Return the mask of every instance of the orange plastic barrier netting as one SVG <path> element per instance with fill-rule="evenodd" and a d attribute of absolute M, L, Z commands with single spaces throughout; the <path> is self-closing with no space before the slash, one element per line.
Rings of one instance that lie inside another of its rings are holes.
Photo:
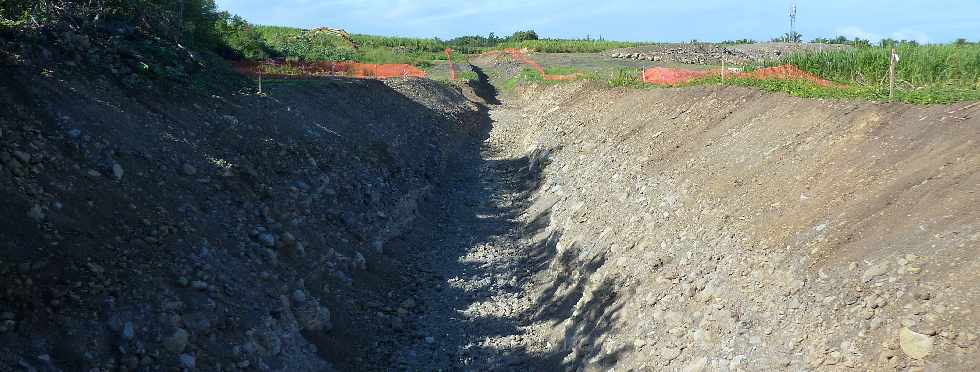
<path fill-rule="evenodd" d="M 643 81 L 647 83 L 663 85 L 677 85 L 687 83 L 695 79 L 711 76 L 720 76 L 723 70 L 690 70 L 674 68 L 655 67 L 643 70 Z M 802 79 L 807 80 L 822 86 L 830 86 L 835 84 L 808 72 L 801 70 L 795 66 L 788 64 L 780 66 L 758 69 L 753 71 L 728 74 L 725 75 L 737 78 L 747 78 L 763 80 L 766 79 Z"/>
<path fill-rule="evenodd" d="M 544 80 L 550 80 L 554 81 L 559 80 L 573 80 L 579 77 L 579 73 L 567 75 L 552 75 L 546 73 L 541 65 L 529 58 L 524 50 L 512 48 L 507 48 L 502 51 L 508 54 L 516 61 L 528 65 L 539 73 Z M 500 53 L 500 51 L 489 51 L 490 54 Z"/>
<path fill-rule="evenodd" d="M 322 61 L 318 62 L 297 62 L 268 61 L 264 62 L 237 62 L 233 64 L 236 71 L 243 74 L 254 76 L 262 75 L 274 77 L 295 78 L 326 76 L 343 76 L 359 78 L 372 78 L 413 77 L 427 77 L 425 72 L 411 65 L 405 64 L 367 64 L 347 61 L 337 62 Z"/>

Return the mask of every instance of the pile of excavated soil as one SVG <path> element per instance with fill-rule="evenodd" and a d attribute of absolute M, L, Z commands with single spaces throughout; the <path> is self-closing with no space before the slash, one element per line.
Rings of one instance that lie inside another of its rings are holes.
<path fill-rule="evenodd" d="M 851 47 L 844 45 L 823 44 L 811 43 L 764 43 L 731 45 L 719 44 L 691 43 L 687 44 L 660 44 L 610 50 L 603 54 L 616 58 L 631 59 L 667 63 L 675 63 L 705 65 L 721 65 L 723 60 L 729 64 L 745 64 L 756 62 L 775 60 L 791 53 L 807 51 L 811 52 L 846 49 Z"/>
<path fill-rule="evenodd" d="M 515 319 L 525 329 L 522 361 L 532 367 L 557 370 L 969 370 L 980 367 L 980 312 L 980 151 L 980 109 L 975 105 L 931 106 L 807 100 L 730 87 L 705 87 L 648 91 L 602 89 L 585 82 L 524 91 L 511 123 L 497 122 L 490 139 L 513 151 L 511 158 L 530 157 L 542 173 L 523 218 L 527 227 L 528 267 L 543 266 L 519 303 L 529 303 Z"/>

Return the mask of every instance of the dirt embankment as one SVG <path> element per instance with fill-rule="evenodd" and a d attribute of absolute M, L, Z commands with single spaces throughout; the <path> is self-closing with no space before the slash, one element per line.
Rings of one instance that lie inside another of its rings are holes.
<path fill-rule="evenodd" d="M 530 154 L 543 179 L 525 216 L 531 256 L 548 268 L 538 273 L 527 301 L 535 302 L 523 316 L 524 324 L 542 334 L 549 346 L 531 356 L 532 364 L 567 370 L 682 370 L 972 370 L 979 366 L 980 226 L 980 107 L 958 110 L 966 105 L 920 107 L 867 103 L 805 100 L 738 88 L 707 87 L 649 91 L 611 90 L 578 83 L 524 91 L 519 110 L 523 119 L 510 125 L 497 125 L 491 135 L 515 151 L 513 156 Z"/>
<path fill-rule="evenodd" d="M 265 85 L 267 96 L 234 92 L 218 96 L 179 89 L 175 92 L 129 89 L 103 77 L 6 66 L 0 88 L 0 263 L 0 371 L 179 370 L 330 370 L 329 362 L 371 353 L 370 336 L 390 331 L 356 306 L 391 292 L 400 268 L 388 258 L 387 243 L 414 223 L 419 202 L 429 193 L 460 154 L 477 152 L 482 123 L 478 111 L 459 92 L 424 79 L 378 81 L 338 79 Z"/>
<path fill-rule="evenodd" d="M 644 90 L 607 89 L 585 81 L 522 90 L 499 105 L 491 82 L 504 79 L 520 65 L 504 62 L 475 69 L 482 81 L 465 93 L 423 79 L 376 81 L 340 79 L 265 84 L 266 96 L 233 91 L 223 95 L 131 88 L 92 75 L 4 66 L 0 99 L 0 370 L 341 370 L 861 370 L 967 370 L 979 367 L 980 239 L 980 137 L 979 106 L 916 106 L 805 100 L 732 87 Z M 465 97 L 491 104 L 489 108 L 473 105 Z"/>

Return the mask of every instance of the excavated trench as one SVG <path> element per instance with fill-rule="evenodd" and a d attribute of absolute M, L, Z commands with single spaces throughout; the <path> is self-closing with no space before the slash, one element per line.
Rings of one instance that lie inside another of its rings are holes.
<path fill-rule="evenodd" d="M 266 94 L 135 91 L 82 75 L 44 76 L 11 67 L 0 89 L 5 111 L 0 120 L 0 217 L 0 370 L 204 370 L 208 371 L 433 370 L 968 370 L 979 366 L 980 242 L 980 123 L 977 105 L 921 106 L 806 100 L 730 87 L 643 90 L 611 89 L 588 81 L 523 87 L 502 97 L 493 86 L 509 68 L 486 62 L 476 69 L 480 82 L 453 88 L 422 79 L 378 81 L 334 79 L 266 84 Z"/>

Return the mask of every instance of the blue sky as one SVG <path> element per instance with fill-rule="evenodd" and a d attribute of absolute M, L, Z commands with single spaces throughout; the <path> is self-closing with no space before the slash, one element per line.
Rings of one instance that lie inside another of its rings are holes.
<path fill-rule="evenodd" d="M 699 0 L 690 2 L 661 0 L 386 0 L 217 0 L 219 8 L 240 15 L 253 23 L 292 26 L 307 28 L 326 26 L 343 28 L 352 33 L 447 38 L 463 35 L 496 33 L 501 36 L 525 29 L 534 29 L 543 37 L 581 38 L 587 36 L 618 40 L 643 41 L 688 41 L 692 39 L 707 41 L 744 38 L 765 40 L 788 31 L 790 0 Z M 962 37 L 975 41 L 980 40 L 980 0 L 798 0 L 798 31 L 807 39 L 840 35 L 876 40 L 884 37 L 912 39 L 922 42 L 947 42 Z"/>

